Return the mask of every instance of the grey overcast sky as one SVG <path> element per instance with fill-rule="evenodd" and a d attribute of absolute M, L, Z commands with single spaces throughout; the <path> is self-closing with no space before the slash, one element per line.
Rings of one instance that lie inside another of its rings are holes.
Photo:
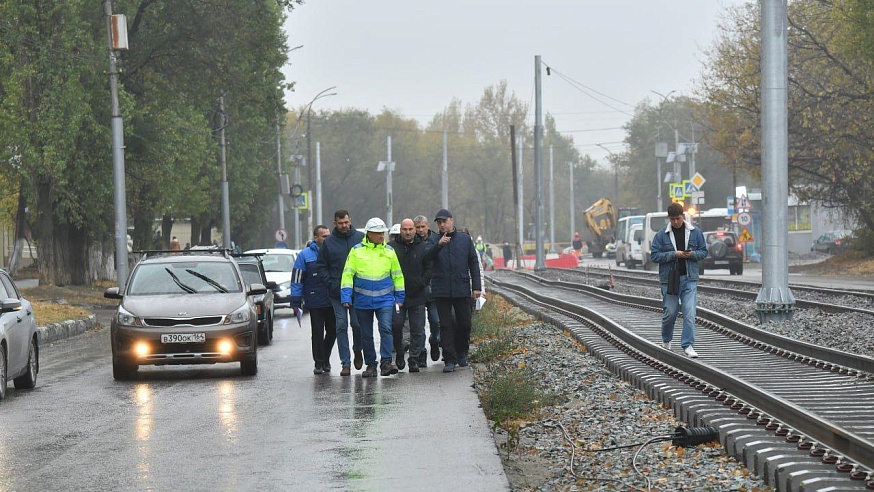
<path fill-rule="evenodd" d="M 296 82 L 295 91 L 286 95 L 290 108 L 305 105 L 322 90 L 335 85 L 337 95 L 318 99 L 313 109 L 360 108 L 375 114 L 386 108 L 426 123 L 456 98 L 465 105 L 477 103 L 485 88 L 504 80 L 519 99 L 531 104 L 528 122 L 533 123 L 534 55 L 541 55 L 542 61 L 564 76 L 542 74 L 543 112 L 554 115 L 559 131 L 573 136 L 579 151 L 601 161 L 608 155 L 597 143 L 613 151 L 621 151 L 624 132 L 619 128 L 628 121 L 635 105 L 648 97 L 653 104 L 661 99 L 651 92 L 689 94 L 705 60 L 703 53 L 715 39 L 716 28 L 729 6 L 743 4 L 744 0 L 309 0 L 291 13 L 285 25 L 289 47 L 304 46 L 291 52 L 285 71 L 288 80 Z M 575 84 L 593 89 L 592 97 L 577 88 Z"/>

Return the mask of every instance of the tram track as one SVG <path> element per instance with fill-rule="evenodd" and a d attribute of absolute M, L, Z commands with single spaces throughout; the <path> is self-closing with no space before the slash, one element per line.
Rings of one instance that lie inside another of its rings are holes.
<path fill-rule="evenodd" d="M 651 396 L 666 402 L 694 402 L 694 410 L 680 405 L 674 410 L 692 425 L 712 425 L 713 415 L 722 415 L 727 410 L 736 416 L 720 429 L 721 438 L 749 467 L 767 479 L 770 464 L 771 480 L 778 490 L 797 490 L 791 486 L 806 475 L 778 474 L 790 465 L 767 461 L 757 464 L 757 454 L 736 447 L 739 429 L 754 429 L 765 435 L 764 440 L 782 450 L 792 447 L 797 455 L 788 459 L 809 468 L 806 474 L 820 481 L 837 481 L 856 486 L 845 490 L 863 490 L 874 485 L 874 359 L 797 341 L 757 329 L 700 307 L 696 348 L 702 358 L 691 360 L 680 353 L 663 349 L 660 345 L 661 300 L 637 298 L 571 282 L 545 280 L 529 274 L 503 272 L 489 277 L 492 288 L 546 317 L 560 318 L 574 327 L 570 331 L 617 372 L 647 389 Z"/>
<path fill-rule="evenodd" d="M 795 296 L 795 308 L 800 309 L 817 309 L 829 313 L 855 312 L 874 316 L 874 292 L 868 291 L 833 289 L 792 284 L 790 288 Z M 714 279 L 700 277 L 697 286 L 699 293 L 706 293 L 730 296 L 746 300 L 755 301 L 761 288 L 761 283 L 738 280 Z M 653 285 L 657 280 L 655 272 L 635 272 L 598 268 L 583 269 L 550 269 L 550 271 L 586 278 L 593 277 L 601 279 L 612 277 L 614 282 L 618 280 L 639 285 Z M 829 300 L 815 300 L 797 297 L 799 294 L 826 298 Z"/>

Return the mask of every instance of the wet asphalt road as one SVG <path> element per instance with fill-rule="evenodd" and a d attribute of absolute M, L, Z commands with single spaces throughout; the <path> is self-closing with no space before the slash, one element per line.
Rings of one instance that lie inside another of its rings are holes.
<path fill-rule="evenodd" d="M 339 377 L 339 360 L 334 350 L 332 375 L 313 376 L 307 316 L 301 329 L 294 317 L 277 317 L 274 344 L 259 349 L 259 375 L 242 378 L 238 364 L 142 367 L 136 382 L 117 382 L 112 379 L 108 328 L 42 348 L 40 372 L 36 390 L 19 392 L 10 385 L 6 400 L 0 402 L 0 491 L 155 490 L 413 490 L 493 491 L 509 489 L 497 451 L 475 394 L 469 368 L 442 375 L 442 362 L 432 363 L 420 373 L 365 379 L 354 369 L 352 377 Z M 106 327 L 106 313 L 98 313 Z"/>

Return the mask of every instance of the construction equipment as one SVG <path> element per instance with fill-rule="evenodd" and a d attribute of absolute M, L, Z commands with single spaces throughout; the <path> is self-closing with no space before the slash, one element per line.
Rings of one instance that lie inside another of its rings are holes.
<path fill-rule="evenodd" d="M 589 249 L 594 258 L 601 258 L 606 248 L 607 244 L 614 240 L 615 230 L 617 219 L 617 213 L 615 208 L 612 203 L 607 198 L 601 198 L 584 211 L 585 222 L 592 236 L 592 241 L 590 242 Z"/>

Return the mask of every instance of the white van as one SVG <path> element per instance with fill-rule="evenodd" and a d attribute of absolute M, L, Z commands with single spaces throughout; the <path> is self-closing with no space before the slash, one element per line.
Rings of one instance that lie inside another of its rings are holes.
<path fill-rule="evenodd" d="M 626 266 L 630 269 L 634 269 L 638 265 L 643 265 L 645 257 L 642 245 L 644 240 L 643 227 L 644 227 L 643 223 L 636 223 L 631 226 L 629 230 L 630 240 L 628 244 L 628 253 L 626 259 Z"/>
<path fill-rule="evenodd" d="M 654 212 L 646 214 L 644 219 L 643 230 L 644 239 L 642 244 L 643 256 L 643 270 L 653 270 L 656 264 L 651 261 L 650 256 L 652 242 L 655 235 L 659 230 L 663 230 L 668 226 L 669 222 L 667 212 Z M 689 214 L 684 212 L 685 220 L 691 222 Z"/>
<path fill-rule="evenodd" d="M 631 267 L 628 262 L 629 251 L 632 240 L 632 236 L 631 227 L 636 224 L 643 224 L 645 215 L 635 215 L 618 219 L 617 228 L 615 254 L 615 262 L 618 267 L 625 261 L 627 267 Z"/>

